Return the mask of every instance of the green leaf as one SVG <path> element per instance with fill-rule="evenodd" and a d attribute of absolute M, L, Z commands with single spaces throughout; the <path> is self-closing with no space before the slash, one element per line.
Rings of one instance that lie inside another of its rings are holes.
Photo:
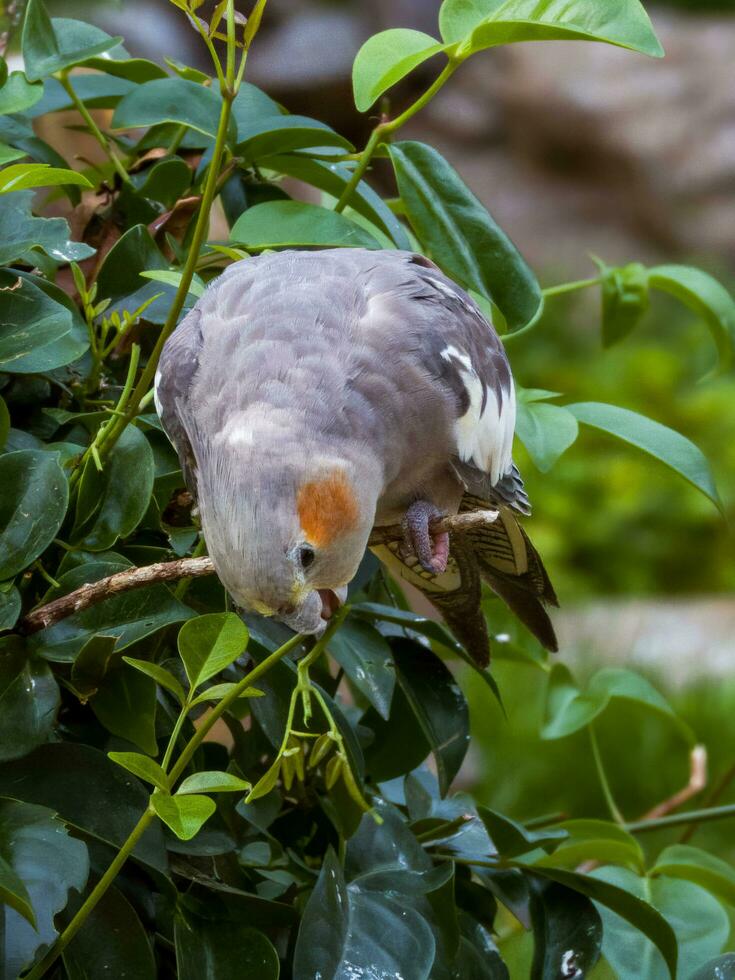
<path fill-rule="evenodd" d="M 425 919 L 410 906 L 386 894 L 364 891 L 356 884 L 347 885 L 342 870 L 331 848 L 326 854 L 318 881 L 305 907 L 299 930 L 294 957 L 293 980 L 313 980 L 317 976 L 336 977 L 348 976 L 357 964 L 368 964 L 376 977 L 395 977 L 428 978 L 434 958 L 435 942 L 431 929 Z"/>
<path fill-rule="evenodd" d="M 235 792 L 243 793 L 250 790 L 251 784 L 231 773 L 216 771 L 205 771 L 195 773 L 185 778 L 176 790 L 176 795 L 185 795 L 195 793 Z"/>
<path fill-rule="evenodd" d="M 8 630 L 12 629 L 17 621 L 21 611 L 21 600 L 19 590 L 13 586 L 6 590 L 0 590 L 0 630 Z"/>
<path fill-rule="evenodd" d="M 88 460 L 83 472 L 77 499 L 75 523 L 70 536 L 73 543 L 90 551 L 102 551 L 111 548 L 119 537 L 126 537 L 137 527 L 149 506 L 154 480 L 154 462 L 152 450 L 145 436 L 136 426 L 130 425 L 124 431 L 105 461 L 104 469 L 100 472 L 92 459 Z"/>
<path fill-rule="evenodd" d="M 152 680 L 139 672 L 120 665 L 106 675 L 90 704 L 100 723 L 112 733 L 133 743 L 150 755 L 155 755 L 158 751 L 155 732 L 156 686 Z"/>
<path fill-rule="evenodd" d="M 88 109 L 99 108 L 114 108 L 123 97 L 135 88 L 135 84 L 126 80 L 105 75 L 84 73 L 79 75 L 74 74 L 67 80 L 77 100 L 83 102 Z M 34 118 L 61 111 L 76 111 L 76 100 L 56 79 L 52 78 L 46 81 L 43 97 L 28 114 Z"/>
<path fill-rule="evenodd" d="M 73 184 L 87 188 L 93 187 L 92 183 L 82 174 L 71 170 L 51 167 L 45 163 L 27 163 L 13 165 L 0 171 L 0 194 L 32 188 Z"/>
<path fill-rule="evenodd" d="M 535 277 L 510 239 L 499 227 L 482 204 L 464 183 L 454 168 L 433 147 L 414 141 L 401 141 L 388 147 L 408 219 L 424 250 L 448 276 L 492 300 L 504 316 L 511 331 L 525 326 L 539 314 L 542 304 L 541 290 Z"/>
<path fill-rule="evenodd" d="M 391 650 L 387 642 L 378 631 L 366 623 L 353 619 L 344 623 L 330 641 L 328 650 L 331 655 L 344 670 L 346 674 L 383 718 L 388 719 L 396 677 Z"/>
<path fill-rule="evenodd" d="M 658 948 L 672 980 L 677 977 L 677 938 L 673 929 L 661 912 L 657 902 L 655 907 L 642 897 L 630 890 L 629 883 L 637 877 L 624 869 L 602 868 L 590 875 L 581 874 L 556 868 L 528 868 L 544 878 L 566 886 L 587 896 L 597 903 L 603 919 L 603 955 L 609 959 L 608 951 L 611 946 L 607 925 L 612 918 L 605 913 L 609 909 L 631 926 L 627 932 L 637 937 L 640 932 Z M 644 979 L 638 971 L 640 960 L 631 972 L 621 971 L 623 975 Z M 519 862 L 518 867 L 525 866 Z"/>
<path fill-rule="evenodd" d="M 180 840 L 190 840 L 195 836 L 206 821 L 216 811 L 216 804 L 207 796 L 189 796 L 173 797 L 164 795 L 154 794 L 151 798 L 151 804 L 160 818 L 173 832 Z"/>
<path fill-rule="evenodd" d="M 631 671 L 615 668 L 603 668 L 592 677 L 584 694 L 577 688 L 567 667 L 558 663 L 552 667 L 547 694 L 546 720 L 540 736 L 544 739 L 555 739 L 565 737 L 584 728 L 602 713 L 613 699 L 621 699 L 637 703 L 673 722 L 688 742 L 693 743 L 693 734 L 686 724 L 677 718 L 665 698 L 643 677 Z"/>
<path fill-rule="evenodd" d="M 483 806 L 478 806 L 478 813 L 498 853 L 505 858 L 510 858 L 527 853 L 541 847 L 556 846 L 568 838 L 568 834 L 565 830 L 555 829 L 547 829 L 536 831 L 528 830 L 520 824 L 506 816 Z"/>
<path fill-rule="evenodd" d="M 160 765 L 147 756 L 138 753 L 126 752 L 109 752 L 108 756 L 112 761 L 140 778 L 156 787 L 165 793 L 169 792 L 168 778 Z"/>
<path fill-rule="evenodd" d="M 270 201 L 251 207 L 238 218 L 230 232 L 230 240 L 249 250 L 311 246 L 360 247 L 372 249 L 380 248 L 378 241 L 344 215 L 314 205 L 296 201 Z"/>
<path fill-rule="evenodd" d="M 111 635 L 100 634 L 90 638 L 81 649 L 72 666 L 71 677 L 71 686 L 83 702 L 96 693 L 110 667 L 118 637 L 115 633 Z"/>
<path fill-rule="evenodd" d="M 0 761 L 15 759 L 26 755 L 38 746 L 46 742 L 52 730 L 60 703 L 59 689 L 53 675 L 45 663 L 29 658 L 24 641 L 15 634 L 0 638 Z"/>
<path fill-rule="evenodd" d="M 27 155 L 24 150 L 14 148 L 4 143 L 0 142 L 0 166 L 4 166 L 4 165 Z"/>
<path fill-rule="evenodd" d="M 8 579 L 24 569 L 45 550 L 57 534 L 63 520 L 68 500 L 68 482 L 55 454 L 39 450 L 21 450 L 0 457 L 0 486 L 4 487 L 0 499 L 0 582 Z"/>
<path fill-rule="evenodd" d="M 58 934 L 53 918 L 69 902 L 69 889 L 83 890 L 87 882 L 89 863 L 86 844 L 70 836 L 52 810 L 11 799 L 1 799 L 0 804 L 0 893 L 7 906 L 0 911 L 0 931 L 3 935 L 3 977 L 16 977 L 31 963 L 38 949 L 52 944 Z"/>
<path fill-rule="evenodd" d="M 352 143 L 323 122 L 307 117 L 295 115 L 283 115 L 275 113 L 271 116 L 257 117 L 247 121 L 239 119 L 236 151 L 246 162 L 263 161 L 263 165 L 268 165 L 267 158 L 279 154 L 319 147 L 337 147 L 347 152 L 355 151 Z"/>
<path fill-rule="evenodd" d="M 640 877 L 627 869 L 606 867 L 591 873 L 599 881 L 625 889 L 630 896 L 650 902 L 667 921 L 678 943 L 679 974 L 675 974 L 668 956 L 664 956 L 672 976 L 688 977 L 704 962 L 720 953 L 730 930 L 727 913 L 711 895 L 691 882 L 661 877 L 652 879 Z M 603 955 L 619 976 L 635 976 L 637 980 L 666 980 L 667 970 L 661 957 L 665 951 L 658 944 L 658 952 L 648 940 L 656 939 L 646 931 L 647 939 L 641 934 L 640 924 L 626 917 L 621 921 L 619 909 L 607 905 L 600 909 L 604 926 Z"/>
<path fill-rule="evenodd" d="M 592 819 L 576 819 L 563 822 L 555 826 L 569 835 L 553 853 L 537 860 L 535 864 L 540 866 L 559 867 L 573 869 L 584 862 L 593 860 L 603 864 L 614 864 L 627 865 L 640 872 L 645 869 L 645 859 L 643 851 L 637 840 L 620 826 L 607 821 Z"/>
<path fill-rule="evenodd" d="M 73 615 L 31 636 L 28 640 L 30 647 L 49 660 L 61 662 L 72 662 L 89 638 L 99 634 L 118 635 L 115 648 L 117 652 L 171 624 L 181 622 L 195 615 L 191 609 L 177 600 L 165 585 L 159 584 L 114 596 Z M 91 582 L 131 567 L 124 559 L 115 562 L 103 561 L 83 565 L 63 574 L 59 580 L 60 588 L 52 591 L 47 598 L 51 600 L 74 590 L 87 582 Z"/>
<path fill-rule="evenodd" d="M 181 704 L 185 702 L 186 697 L 183 687 L 172 673 L 159 665 L 151 662 L 123 656 L 123 661 L 154 680 L 160 686 L 170 691 Z"/>
<path fill-rule="evenodd" d="M 538 40 L 592 40 L 601 41 L 656 57 L 663 56 L 663 50 L 654 32 L 649 18 L 639 0 L 595 0 L 594 4 L 585 0 L 469 0 L 444 0 L 440 11 L 439 20 L 442 37 L 448 43 L 461 42 L 460 56 L 464 56 L 489 47 L 516 42 Z"/>
<path fill-rule="evenodd" d="M 672 878 L 681 878 L 691 881 L 705 889 L 721 901 L 735 907 L 735 870 L 732 865 L 698 848 L 692 846 L 677 844 L 664 849 L 658 857 L 649 874 L 654 875 L 662 875 Z"/>
<path fill-rule="evenodd" d="M 23 26 L 21 43 L 26 75 L 31 82 L 41 79 L 103 53 L 117 46 L 122 38 L 109 36 L 103 31 L 84 22 L 65 18 L 49 18 L 42 0 L 28 0 Z"/>
<path fill-rule="evenodd" d="M 137 980 L 155 980 L 158 975 L 152 949 L 145 929 L 135 910 L 123 893 L 113 886 L 109 888 L 89 914 L 73 941 L 63 952 L 63 961 L 68 980 L 106 980 L 111 977 L 130 978 Z"/>
<path fill-rule="evenodd" d="M 243 980 L 247 977 L 259 980 L 278 980 L 280 968 L 279 957 L 270 940 L 262 933 L 241 921 L 216 921 L 187 913 L 185 919 L 176 918 L 174 932 L 175 938 L 178 980 Z"/>
<path fill-rule="evenodd" d="M 249 637 L 247 627 L 236 613 L 212 613 L 196 617 L 188 622 L 181 628 L 178 638 L 178 647 L 192 690 L 223 670 L 243 654 L 247 646 Z"/>
<path fill-rule="evenodd" d="M 639 263 L 634 263 L 618 268 L 610 268 L 599 262 L 602 275 L 602 332 L 604 346 L 608 347 L 627 336 L 636 326 L 649 307 L 649 271 Z"/>
<path fill-rule="evenodd" d="M 5 401 L 0 395 L 0 450 L 4 449 L 7 440 L 11 425 L 10 415 Z"/>
<path fill-rule="evenodd" d="M 22 71 L 13 71 L 0 88 L 0 115 L 24 112 L 37 103 L 43 95 L 44 88 L 42 82 L 30 83 Z"/>
<path fill-rule="evenodd" d="M 233 682 L 225 682 L 227 683 L 216 684 L 205 690 L 200 694 L 191 702 L 192 706 L 210 701 L 219 701 L 232 693 L 240 684 Z M 256 688 L 250 687 L 246 687 L 239 695 L 237 700 L 244 699 L 262 697 L 264 696 L 264 692 Z"/>
<path fill-rule="evenodd" d="M 370 37 L 358 51 L 353 64 L 352 77 L 355 104 L 359 112 L 366 112 L 381 95 L 426 60 L 447 47 L 436 39 L 420 31 L 399 28 L 384 31 Z"/>
<path fill-rule="evenodd" d="M 216 137 L 221 101 L 219 94 L 211 89 L 184 79 L 167 77 L 146 82 L 135 88 L 120 101 L 115 109 L 111 124 L 113 131 L 153 126 L 165 123 L 184 125 L 212 138 Z"/>
<path fill-rule="evenodd" d="M 721 512 L 722 506 L 708 462 L 700 450 L 685 437 L 661 424 L 629 410 L 617 406 L 594 402 L 586 402 L 565 406 L 579 421 L 609 433 L 655 457 L 679 474 L 712 501 Z"/>
<path fill-rule="evenodd" d="M 548 980 L 552 977 L 576 976 L 585 978 L 599 960 L 602 940 L 602 924 L 599 913 L 589 899 L 575 891 L 557 883 L 545 883 L 535 889 L 530 907 L 534 941 L 534 955 L 530 980 Z"/>
<path fill-rule="evenodd" d="M 11 197 L 0 195 L 0 223 L 4 231 L 0 243 L 0 264 L 6 265 L 17 260 L 33 249 L 40 248 L 55 262 L 80 261 L 94 254 L 94 249 L 82 243 L 71 242 L 68 223 L 62 218 L 37 218 L 31 214 L 34 195 L 32 190 L 19 191 Z M 1 286 L 13 285 L 16 279 L 8 280 L 9 273 L 4 272 L 5 280 Z"/>
<path fill-rule="evenodd" d="M 118 848 L 123 844 L 148 805 L 148 791 L 108 759 L 104 753 L 88 745 L 64 742 L 43 745 L 26 757 L 0 765 L 0 794 L 54 809 L 65 822 Z M 133 852 L 136 858 L 160 872 L 168 869 L 168 863 L 160 828 L 154 825 L 146 831 Z"/>
<path fill-rule="evenodd" d="M 174 286 L 178 289 L 180 283 L 183 276 L 183 272 L 172 270 L 152 270 L 148 271 L 143 271 L 139 274 L 144 278 Z M 192 280 L 188 288 L 188 292 L 197 298 L 203 296 L 206 286 L 199 276 L 195 275 Z"/>
<path fill-rule="evenodd" d="M 114 77 L 120 78 L 140 84 L 156 79 L 169 77 L 166 71 L 161 65 L 147 59 L 128 57 L 125 49 L 119 46 L 115 50 L 100 56 L 96 56 L 87 59 L 82 63 L 84 68 L 91 68 Z M 125 57 L 112 57 L 125 54 Z"/>
<path fill-rule="evenodd" d="M 735 980 L 735 953 L 727 953 L 722 956 L 713 959 L 696 971 L 688 980 Z"/>
<path fill-rule="evenodd" d="M 735 299 L 717 280 L 702 270 L 690 267 L 677 265 L 664 265 L 649 269 L 649 282 L 652 287 L 671 295 L 688 307 L 708 325 L 717 346 L 722 366 L 727 368 L 732 362 L 733 347 L 735 343 Z"/>
<path fill-rule="evenodd" d="M 524 445 L 536 467 L 543 473 L 549 472 L 560 457 L 575 441 L 578 435 L 578 423 L 576 418 L 565 408 L 537 400 L 525 401 L 522 388 L 517 393 L 516 435 Z"/>

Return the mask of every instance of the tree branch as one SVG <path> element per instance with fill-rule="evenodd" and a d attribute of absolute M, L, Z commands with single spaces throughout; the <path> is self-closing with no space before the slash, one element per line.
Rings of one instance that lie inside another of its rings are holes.
<path fill-rule="evenodd" d="M 28 635 L 48 627 L 75 613 L 82 611 L 113 596 L 156 583 L 176 581 L 185 578 L 195 578 L 216 574 L 210 557 L 186 558 L 127 569 L 92 583 L 87 583 L 73 591 L 31 611 L 19 624 L 20 631 Z M 446 531 L 457 535 L 491 523 L 497 519 L 498 511 L 477 511 L 444 518 L 431 524 L 434 532 Z M 403 531 L 399 524 L 374 529 L 370 536 L 369 546 L 376 546 L 403 539 Z"/>

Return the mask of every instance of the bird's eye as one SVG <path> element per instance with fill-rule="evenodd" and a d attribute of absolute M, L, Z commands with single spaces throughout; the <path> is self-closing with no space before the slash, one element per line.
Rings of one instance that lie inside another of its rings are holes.
<path fill-rule="evenodd" d="M 312 565 L 315 559 L 315 553 L 313 548 L 309 546 L 301 546 L 298 550 L 298 559 L 302 569 L 306 570 Z"/>

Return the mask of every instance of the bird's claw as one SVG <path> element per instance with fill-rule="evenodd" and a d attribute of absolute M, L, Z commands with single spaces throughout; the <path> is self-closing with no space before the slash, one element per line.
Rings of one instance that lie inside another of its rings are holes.
<path fill-rule="evenodd" d="M 430 524 L 444 516 L 440 509 L 428 501 L 419 500 L 410 505 L 404 517 L 402 524 L 404 537 L 403 548 L 409 553 L 415 554 L 424 570 L 432 574 L 440 574 L 446 571 L 449 553 L 449 534 L 445 531 L 433 533 L 430 528 Z"/>

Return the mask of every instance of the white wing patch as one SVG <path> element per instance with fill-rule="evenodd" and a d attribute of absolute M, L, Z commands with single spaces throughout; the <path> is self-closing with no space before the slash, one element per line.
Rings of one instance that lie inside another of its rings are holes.
<path fill-rule="evenodd" d="M 494 391 L 484 384 L 473 367 L 469 356 L 450 344 L 440 354 L 445 361 L 455 361 L 469 398 L 469 406 L 466 413 L 455 422 L 455 432 L 460 459 L 473 464 L 488 474 L 493 485 L 512 468 L 512 447 L 516 417 L 516 402 L 513 381 L 508 394 L 501 389 L 499 402 Z"/>
<path fill-rule="evenodd" d="M 162 410 L 160 401 L 158 395 L 158 389 L 161 378 L 161 371 L 159 367 L 156 371 L 154 378 L 154 403 L 159 419 L 162 417 Z"/>

